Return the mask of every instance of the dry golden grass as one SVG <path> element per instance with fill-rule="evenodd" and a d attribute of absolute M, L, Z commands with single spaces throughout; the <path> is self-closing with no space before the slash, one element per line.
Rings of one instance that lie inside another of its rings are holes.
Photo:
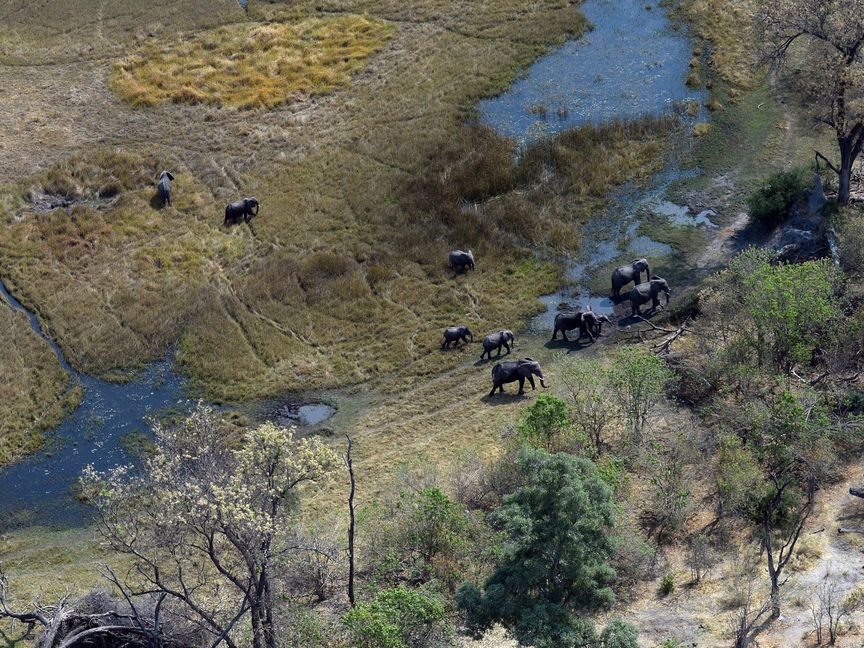
<path fill-rule="evenodd" d="M 349 82 L 351 74 L 361 69 L 370 55 L 382 48 L 393 34 L 393 25 L 365 16 L 344 15 L 332 17 L 312 17 L 292 23 L 240 23 L 211 30 L 171 43 L 149 43 L 139 52 L 116 64 L 110 85 L 117 95 L 135 105 L 153 105 L 164 102 L 209 104 L 242 108 L 268 108 L 328 92 Z"/>

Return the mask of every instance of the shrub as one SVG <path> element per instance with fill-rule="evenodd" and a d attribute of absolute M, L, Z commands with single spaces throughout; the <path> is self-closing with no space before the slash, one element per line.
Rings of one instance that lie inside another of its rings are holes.
<path fill-rule="evenodd" d="M 864 273 L 864 216 L 858 215 L 859 216 L 847 218 L 840 230 L 839 235 L 840 256 L 843 267 L 850 273 L 859 274 Z"/>
<path fill-rule="evenodd" d="M 638 648 L 638 631 L 631 625 L 619 619 L 612 619 L 606 626 L 601 634 L 601 641 L 602 648 Z"/>
<path fill-rule="evenodd" d="M 772 225 L 776 224 L 784 219 L 789 209 L 797 200 L 801 198 L 808 183 L 806 168 L 799 168 L 789 171 L 782 171 L 769 176 L 764 185 L 759 188 L 750 195 L 747 200 L 748 209 L 752 220 Z"/>
<path fill-rule="evenodd" d="M 674 573 L 670 572 L 663 576 L 660 586 L 660 593 L 665 596 L 670 594 L 674 592 L 675 588 L 675 580 Z"/>
<path fill-rule="evenodd" d="M 544 394 L 539 396 L 535 402 L 524 410 L 517 426 L 518 440 L 549 451 L 563 450 L 563 437 L 572 424 L 565 401 L 553 396 Z"/>
<path fill-rule="evenodd" d="M 420 589 L 409 589 L 401 585 L 395 588 L 383 590 L 370 602 L 360 604 L 341 618 L 351 637 L 351 646 L 358 648 L 419 648 L 432 645 L 451 634 L 451 630 L 446 621 L 446 608 L 440 596 L 432 592 Z"/>

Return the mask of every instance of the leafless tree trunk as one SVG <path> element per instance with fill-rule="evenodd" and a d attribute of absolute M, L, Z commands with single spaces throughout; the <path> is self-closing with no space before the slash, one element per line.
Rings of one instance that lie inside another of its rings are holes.
<path fill-rule="evenodd" d="M 351 607 L 355 606 L 354 582 L 355 578 L 355 557 L 354 553 L 355 531 L 355 508 L 354 501 L 356 489 L 356 484 L 351 453 L 352 449 L 352 440 L 350 436 L 346 435 L 348 443 L 347 451 L 344 457 L 345 464 L 350 476 L 350 492 L 348 502 L 349 518 L 348 541 L 348 548 L 347 550 L 349 563 L 348 584 L 348 596 Z"/>

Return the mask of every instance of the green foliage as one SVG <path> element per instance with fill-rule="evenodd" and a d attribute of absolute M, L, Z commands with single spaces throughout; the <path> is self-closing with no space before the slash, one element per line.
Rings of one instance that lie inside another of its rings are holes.
<path fill-rule="evenodd" d="M 602 648 L 638 648 L 638 631 L 631 625 L 619 619 L 612 619 L 604 629 L 601 635 Z"/>
<path fill-rule="evenodd" d="M 466 614 L 468 628 L 476 637 L 497 622 L 512 630 L 519 641 L 527 645 L 544 646 L 560 645 L 572 627 L 572 613 L 582 610 L 591 610 L 611 604 L 615 598 L 608 585 L 615 575 L 608 562 L 613 547 L 608 533 L 613 523 L 611 491 L 591 461 L 561 453 L 555 455 L 526 445 L 519 453 L 515 462 L 524 478 L 524 485 L 505 498 L 504 504 L 490 515 L 490 520 L 504 531 L 506 539 L 498 566 L 486 582 L 483 593 L 473 585 L 464 583 L 457 592 L 457 604 Z"/>
<path fill-rule="evenodd" d="M 400 585 L 399 587 L 383 590 L 370 602 L 360 604 L 343 616 L 342 621 L 351 636 L 351 645 L 357 648 L 418 648 L 431 645 L 443 636 L 450 635 L 450 630 L 446 623 L 446 607 L 439 595 L 420 589 L 409 589 Z"/>
<path fill-rule="evenodd" d="M 661 580 L 660 589 L 660 593 L 665 596 L 666 596 L 674 592 L 675 588 L 675 577 L 673 572 L 667 572 Z"/>
<path fill-rule="evenodd" d="M 616 354 L 610 374 L 610 381 L 621 408 L 630 425 L 631 431 L 631 441 L 638 444 L 642 441 L 643 433 L 651 411 L 663 396 L 666 386 L 674 376 L 662 359 L 650 352 L 629 348 Z"/>
<path fill-rule="evenodd" d="M 599 456 L 603 450 L 606 432 L 617 414 L 617 410 L 609 395 L 608 372 L 602 363 L 594 359 L 581 359 L 566 365 L 562 372 L 562 379 L 569 392 L 573 417 L 573 424 L 580 436 L 587 441 L 593 456 Z"/>
<path fill-rule="evenodd" d="M 767 263 L 761 263 L 746 277 L 744 283 L 746 308 L 756 327 L 753 343 L 761 360 L 770 359 L 776 368 L 789 372 L 797 362 L 808 361 L 814 347 L 818 344 L 820 331 L 829 329 L 837 314 L 835 295 L 836 274 L 828 260 L 818 260 L 804 263 L 774 266 Z"/>
<path fill-rule="evenodd" d="M 803 167 L 789 171 L 780 171 L 768 177 L 764 184 L 748 197 L 747 202 L 750 215 L 753 220 L 770 224 L 776 224 L 785 218 L 789 209 L 803 194 L 808 185 L 808 169 Z"/>
<path fill-rule="evenodd" d="M 542 393 L 529 407 L 525 408 L 517 425 L 517 434 L 520 441 L 552 452 L 563 449 L 563 443 L 566 433 L 572 424 L 568 411 L 566 402 L 557 397 Z"/>
<path fill-rule="evenodd" d="M 474 529 L 460 506 L 451 500 L 437 487 L 428 486 L 415 489 L 407 489 L 400 492 L 397 499 L 386 506 L 378 505 L 361 513 L 361 524 L 368 529 L 371 542 L 366 555 L 367 564 L 380 574 L 395 573 L 413 580 L 426 581 L 435 576 L 449 581 L 453 576 L 452 571 L 461 572 L 460 564 Z"/>

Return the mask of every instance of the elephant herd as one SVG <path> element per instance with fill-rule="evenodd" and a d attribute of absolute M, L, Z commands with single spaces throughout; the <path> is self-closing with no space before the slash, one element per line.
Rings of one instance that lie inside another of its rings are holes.
<path fill-rule="evenodd" d="M 651 301 L 651 312 L 660 307 L 659 296 L 662 292 L 668 305 L 671 291 L 666 280 L 656 276 L 651 277 L 648 261 L 643 258 L 615 269 L 611 278 L 611 297 L 616 303 L 622 300 L 621 289 L 631 282 L 635 285 L 626 296 L 630 302 L 633 317 L 641 316 L 641 306 Z M 559 331 L 565 341 L 570 341 L 566 332 L 579 329 L 578 342 L 587 337 L 592 343 L 601 334 L 603 323 L 613 324 L 608 316 L 595 313 L 589 305 L 587 310 L 564 310 L 555 316 L 551 341 L 556 340 Z M 504 393 L 503 384 L 519 381 L 519 394 L 523 393 L 526 379 L 535 390 L 534 375 L 539 378 L 541 386 L 546 387 L 539 362 L 529 357 L 516 360 L 508 360 L 495 364 L 492 369 L 493 387 L 488 396 L 493 396 L 497 391 Z M 495 358 L 500 357 L 502 347 L 510 354 L 514 345 L 514 335 L 511 330 L 503 329 L 485 336 L 482 342 L 483 350 L 479 359 L 492 359 L 492 351 L 497 351 Z M 443 333 L 442 349 L 458 346 L 460 342 L 466 345 L 474 339 L 469 327 L 463 326 L 448 326 Z M 475 269 L 475 259 L 470 249 L 466 251 L 454 250 L 449 255 L 450 266 L 457 272 Z M 645 282 L 640 281 L 642 272 L 645 272 Z"/>
<path fill-rule="evenodd" d="M 248 224 L 253 217 L 257 216 L 260 208 L 258 200 L 253 197 L 246 197 L 228 204 L 225 209 L 223 225 L 235 224 L 242 221 Z M 163 206 L 171 206 L 171 201 L 173 174 L 166 170 L 164 170 L 160 173 L 157 185 L 157 195 Z"/>

